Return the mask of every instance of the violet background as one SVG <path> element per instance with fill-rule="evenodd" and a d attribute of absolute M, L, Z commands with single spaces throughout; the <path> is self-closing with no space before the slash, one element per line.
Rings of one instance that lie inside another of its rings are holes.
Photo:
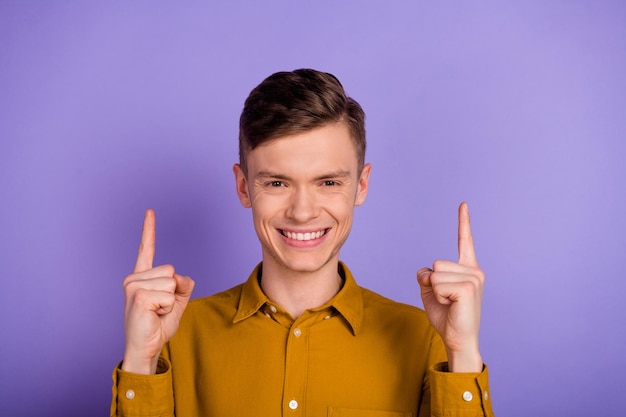
<path fill-rule="evenodd" d="M 133 266 L 145 207 L 157 210 L 157 263 L 170 263 L 196 280 L 195 298 L 241 283 L 261 257 L 249 212 L 238 204 L 230 166 L 237 160 L 237 120 L 247 93 L 266 76 L 278 70 L 312 67 L 334 73 L 366 110 L 369 145 L 367 159 L 374 165 L 368 201 L 357 209 L 352 234 L 341 254 L 361 284 L 394 299 L 421 306 L 415 271 L 438 258 L 456 259 L 457 203 L 469 200 L 478 258 L 487 275 L 481 336 L 483 356 L 490 367 L 493 403 L 498 416 L 573 416 L 624 415 L 622 396 L 626 356 L 624 253 L 626 246 L 625 208 L 626 62 L 626 3 L 619 1 L 478 1 L 474 2 L 376 1 L 236 1 L 224 2 L 164 2 L 0 1 L 0 330 L 0 416 L 85 416 L 108 415 L 112 370 L 123 354 L 123 302 L 121 281 Z"/>

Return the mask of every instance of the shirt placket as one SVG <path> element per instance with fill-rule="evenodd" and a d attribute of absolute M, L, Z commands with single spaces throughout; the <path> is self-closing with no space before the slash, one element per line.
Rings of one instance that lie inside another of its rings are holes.
<path fill-rule="evenodd" d="M 311 332 L 316 323 L 326 320 L 332 317 L 332 310 L 329 308 L 314 310 L 309 310 L 303 313 L 289 328 L 289 334 L 287 340 L 285 360 L 285 380 L 283 394 L 283 416 L 291 417 L 302 416 L 306 416 L 308 392 L 307 392 L 309 379 L 310 345 Z"/>
<path fill-rule="evenodd" d="M 285 381 L 283 399 L 283 416 L 291 416 L 296 417 L 305 415 L 306 385 L 308 373 L 308 344 L 310 327 L 313 322 L 313 318 L 309 314 L 305 313 L 291 325 L 287 341 L 285 363 Z"/>

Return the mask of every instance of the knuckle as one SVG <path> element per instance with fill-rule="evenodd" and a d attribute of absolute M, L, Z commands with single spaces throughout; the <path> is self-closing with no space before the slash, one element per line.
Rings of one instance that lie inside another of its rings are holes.
<path fill-rule="evenodd" d="M 174 293 L 176 289 L 177 285 L 177 284 L 176 280 L 172 277 L 169 277 L 165 280 L 164 285 L 164 290 L 170 293 Z"/>
<path fill-rule="evenodd" d="M 175 273 L 175 269 L 173 265 L 169 264 L 166 264 L 162 266 L 163 269 L 165 274 L 168 276 L 169 276 L 173 277 Z"/>
<path fill-rule="evenodd" d="M 437 271 L 445 268 L 445 263 L 447 263 L 443 260 L 435 260 L 433 263 L 433 270 Z"/>
<path fill-rule="evenodd" d="M 141 288 L 136 290 L 132 296 L 133 303 L 135 304 L 144 305 L 142 304 L 147 304 L 150 298 L 150 292 L 145 289 Z"/>
<path fill-rule="evenodd" d="M 481 282 L 477 279 L 474 277 L 471 278 L 465 281 L 459 283 L 461 290 L 464 293 L 468 295 L 473 295 L 477 294 L 481 292 Z"/>
<path fill-rule="evenodd" d="M 459 283 L 459 285 L 465 293 L 472 293 L 476 290 L 477 286 L 475 281 L 470 279 Z"/>
<path fill-rule="evenodd" d="M 484 282 L 486 277 L 484 271 L 479 268 L 477 268 L 472 271 L 471 275 L 472 279 L 476 281 L 478 285 L 482 285 Z"/>
<path fill-rule="evenodd" d="M 131 294 L 139 290 L 146 290 L 147 288 L 146 286 L 147 280 L 143 279 L 137 279 L 135 280 L 129 281 L 126 287 L 126 291 Z"/>
<path fill-rule="evenodd" d="M 125 278 L 122 283 L 122 286 L 125 292 L 127 292 L 133 288 L 136 284 L 137 280 L 137 278 L 136 274 L 132 274 L 125 277 Z"/>
<path fill-rule="evenodd" d="M 476 275 L 481 282 L 484 282 L 486 278 L 486 275 L 482 269 L 478 269 L 476 273 Z"/>

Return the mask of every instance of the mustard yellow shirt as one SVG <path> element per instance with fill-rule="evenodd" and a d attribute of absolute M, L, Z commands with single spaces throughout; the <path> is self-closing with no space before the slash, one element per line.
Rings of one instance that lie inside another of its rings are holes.
<path fill-rule="evenodd" d="M 446 356 L 442 341 L 429 323 L 423 310 L 392 301 L 357 285 L 350 271 L 342 262 L 338 268 L 345 282 L 339 293 L 324 306 L 306 311 L 296 320 L 265 296 L 259 285 L 260 264 L 246 282 L 222 293 L 190 302 L 175 335 L 164 348 L 156 375 L 138 375 L 122 371 L 119 366 L 114 370 L 111 416 L 243 417 L 248 416 L 331 417 L 493 416 L 486 365 L 482 373 L 459 374 L 446 372 Z"/>

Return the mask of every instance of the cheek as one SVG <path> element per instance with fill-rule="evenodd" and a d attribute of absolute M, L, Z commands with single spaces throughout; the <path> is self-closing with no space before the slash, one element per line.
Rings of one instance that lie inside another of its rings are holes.
<path fill-rule="evenodd" d="M 262 210 L 257 206 L 253 206 L 252 210 L 253 222 L 253 226 L 258 238 L 262 241 L 266 241 L 271 238 L 272 233 L 271 232 L 272 228 L 269 226 L 271 218 L 271 216 L 269 216 Z"/>
<path fill-rule="evenodd" d="M 342 195 L 340 196 L 336 196 L 332 199 L 328 199 L 325 203 L 326 211 L 340 224 L 346 223 L 351 223 L 352 218 L 354 210 L 354 200 L 347 196 Z"/>
<path fill-rule="evenodd" d="M 281 214 L 285 208 L 285 198 L 280 196 L 261 193 L 256 193 L 252 199 L 252 209 L 255 222 L 260 221 L 266 221 Z"/>

